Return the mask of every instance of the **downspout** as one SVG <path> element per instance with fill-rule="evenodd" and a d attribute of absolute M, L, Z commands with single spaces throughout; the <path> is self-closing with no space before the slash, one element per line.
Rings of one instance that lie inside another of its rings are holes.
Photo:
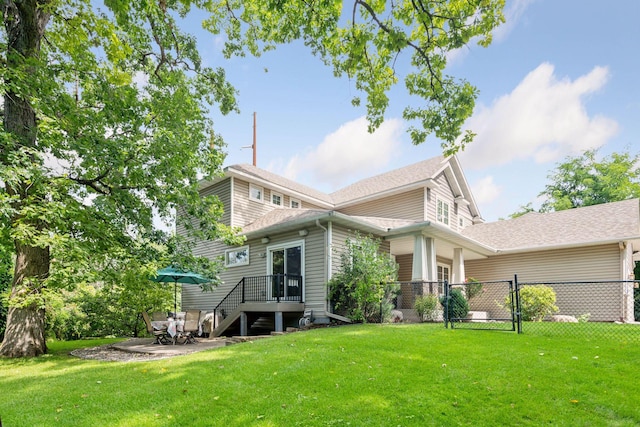
<path fill-rule="evenodd" d="M 332 273 L 332 259 L 331 255 L 332 237 L 332 223 L 330 220 L 328 223 L 328 228 L 321 225 L 319 219 L 316 219 L 316 226 L 324 230 L 326 244 L 325 248 L 326 264 L 327 267 L 324 273 L 325 285 L 331 279 Z M 326 303 L 327 312 L 329 312 L 330 305 L 328 292 L 328 288 L 327 286 L 325 305 Z"/>

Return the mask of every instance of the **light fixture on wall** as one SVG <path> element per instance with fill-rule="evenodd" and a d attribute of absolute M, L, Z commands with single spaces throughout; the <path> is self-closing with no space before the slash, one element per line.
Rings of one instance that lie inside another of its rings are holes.
<path fill-rule="evenodd" d="M 268 237 L 263 237 L 261 240 L 262 243 L 264 244 L 268 244 L 270 242 L 270 238 Z"/>
<path fill-rule="evenodd" d="M 299 229 L 299 233 L 298 231 L 299 236 L 303 237 L 308 235 L 308 230 L 304 229 L 300 230 Z"/>

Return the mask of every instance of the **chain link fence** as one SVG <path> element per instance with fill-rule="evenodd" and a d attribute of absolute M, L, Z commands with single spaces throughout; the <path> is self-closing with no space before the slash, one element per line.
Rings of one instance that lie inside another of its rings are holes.
<path fill-rule="evenodd" d="M 400 283 L 401 293 L 395 302 L 396 312 L 400 312 L 393 321 L 416 322 L 441 322 L 445 327 L 471 329 L 507 330 L 538 335 L 612 339 L 640 342 L 640 294 L 639 281 L 546 282 L 517 282 L 517 277 L 513 280 L 489 282 L 470 282 L 459 284 L 449 284 L 445 282 L 432 282 L 416 281 Z"/>
<path fill-rule="evenodd" d="M 638 281 L 594 281 L 590 282 L 522 282 L 518 284 L 524 333 L 532 333 L 553 336 L 573 336 L 585 338 L 603 338 L 623 341 L 640 342 L 640 328 L 635 311 Z"/>

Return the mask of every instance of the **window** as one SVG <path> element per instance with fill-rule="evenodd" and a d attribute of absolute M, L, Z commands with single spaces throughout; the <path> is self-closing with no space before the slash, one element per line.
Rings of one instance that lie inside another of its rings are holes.
<path fill-rule="evenodd" d="M 300 200 L 292 198 L 290 198 L 290 208 L 292 208 L 296 209 L 301 208 L 301 204 Z"/>
<path fill-rule="evenodd" d="M 438 290 L 440 294 L 444 294 L 444 283 L 445 281 L 449 282 L 449 266 L 442 264 L 438 264 L 437 266 L 438 286 Z"/>
<path fill-rule="evenodd" d="M 263 188 L 252 184 L 250 184 L 249 189 L 249 198 L 252 200 L 262 202 L 263 200 Z"/>
<path fill-rule="evenodd" d="M 225 251 L 225 267 L 232 267 L 249 264 L 249 246 L 242 247 L 231 249 Z"/>
<path fill-rule="evenodd" d="M 273 205 L 282 206 L 283 201 L 283 197 L 282 194 L 281 194 L 273 192 L 271 194 L 271 202 Z"/>
<path fill-rule="evenodd" d="M 464 228 L 464 219 L 465 218 L 461 217 L 459 219 L 459 224 L 460 228 Z"/>
<path fill-rule="evenodd" d="M 449 225 L 449 204 L 446 202 L 438 198 L 437 203 L 437 221 L 442 223 L 446 225 Z"/>

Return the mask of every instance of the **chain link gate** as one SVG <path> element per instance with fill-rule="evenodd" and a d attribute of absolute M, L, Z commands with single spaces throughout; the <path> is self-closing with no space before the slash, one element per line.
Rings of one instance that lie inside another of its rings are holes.
<path fill-rule="evenodd" d="M 521 312 L 517 276 L 514 280 L 487 282 L 470 281 L 458 284 L 451 284 L 445 281 L 444 286 L 445 294 L 443 300 L 443 319 L 446 328 L 514 331 L 518 333 L 522 332 Z"/>

